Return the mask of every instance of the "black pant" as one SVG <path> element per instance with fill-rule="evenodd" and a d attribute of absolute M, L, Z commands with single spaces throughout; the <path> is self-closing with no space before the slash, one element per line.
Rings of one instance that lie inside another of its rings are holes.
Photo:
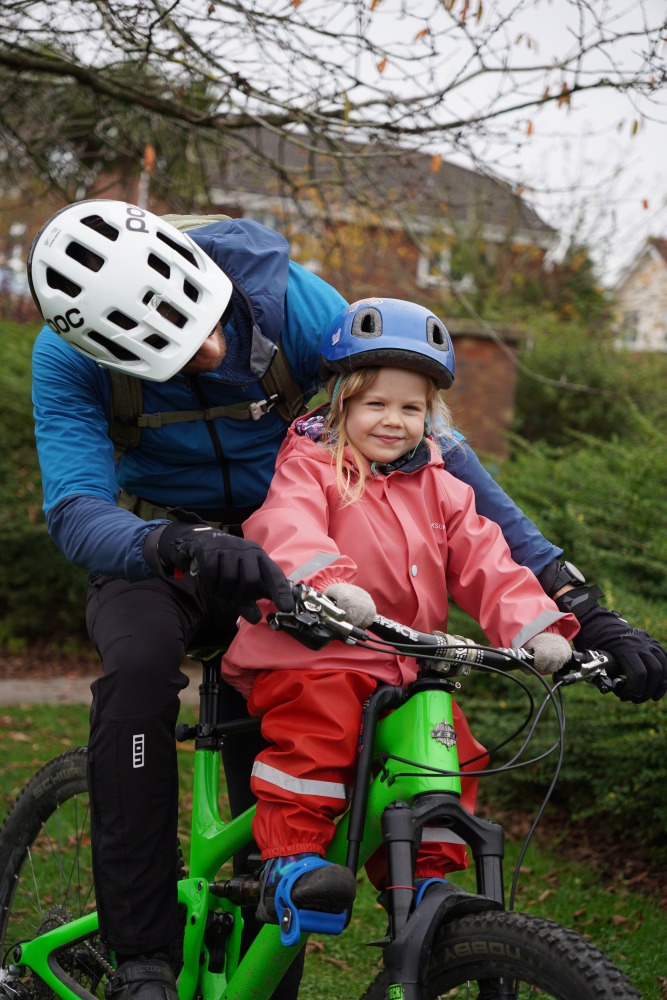
<path fill-rule="evenodd" d="M 223 644 L 233 636 L 238 612 L 228 603 L 200 593 L 194 578 L 187 575 L 179 582 L 154 579 L 132 583 L 98 575 L 90 578 L 86 609 L 88 632 L 102 660 L 103 676 L 93 681 L 89 749 L 89 777 L 94 877 L 101 932 L 108 945 L 120 954 L 134 954 L 163 948 L 177 937 L 179 929 L 176 889 L 178 780 L 174 731 L 180 705 L 179 694 L 189 681 L 180 668 L 186 649 L 194 644 Z M 236 816 L 254 801 L 249 789 L 249 775 L 255 757 L 264 744 L 259 734 L 250 733 L 225 743 L 223 754 L 231 812 Z M 223 684 L 222 718 L 235 718 L 248 714 L 243 700 L 237 692 Z M 295 962 L 274 995 L 275 1000 L 296 997 L 302 963 Z M 260 926 L 251 918 L 246 921 L 245 940 L 252 938 Z"/>

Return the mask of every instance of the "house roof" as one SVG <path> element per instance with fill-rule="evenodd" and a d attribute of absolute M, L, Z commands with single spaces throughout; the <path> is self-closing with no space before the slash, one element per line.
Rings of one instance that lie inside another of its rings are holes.
<path fill-rule="evenodd" d="M 435 223 L 453 228 L 481 226 L 487 229 L 497 227 L 499 238 L 511 233 L 518 239 L 550 246 L 556 234 L 507 183 L 489 174 L 474 171 L 442 159 L 438 155 L 374 142 L 354 143 L 335 140 L 325 147 L 324 140 L 296 134 L 290 137 L 259 128 L 242 130 L 229 140 L 224 154 L 212 167 L 209 179 L 218 200 L 241 194 L 308 202 L 336 218 L 353 207 L 354 201 L 370 213 L 383 213 L 387 222 L 387 204 L 395 210 L 388 214 L 396 220 L 406 216 L 432 230 Z"/>
<path fill-rule="evenodd" d="M 648 237 L 640 249 L 620 274 L 615 286 L 616 291 L 620 291 L 641 267 L 644 262 L 648 259 L 657 259 L 667 266 L 667 239 L 652 237 Z"/>
<path fill-rule="evenodd" d="M 648 244 L 655 249 L 662 259 L 667 263 L 667 239 L 663 239 L 654 237 L 650 237 L 647 241 Z"/>

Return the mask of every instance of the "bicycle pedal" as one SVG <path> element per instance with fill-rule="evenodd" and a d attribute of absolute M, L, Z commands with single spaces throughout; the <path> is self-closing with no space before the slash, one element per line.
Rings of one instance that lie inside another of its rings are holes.
<path fill-rule="evenodd" d="M 282 911 L 280 923 L 280 934 L 282 944 L 287 947 L 297 944 L 302 933 L 311 932 L 333 935 L 341 934 L 345 927 L 348 914 L 346 910 L 339 913 L 331 913 L 319 911 L 300 910 L 294 907 L 285 906 Z"/>

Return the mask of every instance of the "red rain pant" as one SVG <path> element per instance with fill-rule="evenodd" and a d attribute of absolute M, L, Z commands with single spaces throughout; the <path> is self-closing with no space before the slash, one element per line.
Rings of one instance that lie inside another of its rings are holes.
<path fill-rule="evenodd" d="M 259 754 L 254 765 L 250 788 L 259 800 L 252 831 L 265 859 L 306 851 L 324 855 L 334 833 L 335 820 L 345 809 L 354 774 L 363 704 L 377 686 L 377 681 L 369 675 L 353 671 L 277 670 L 257 674 L 248 704 L 251 714 L 262 717 L 262 735 L 271 745 Z M 447 831 L 431 831 L 425 828 L 416 866 L 416 877 L 443 877 L 447 871 L 461 870 L 467 866 L 466 845 L 437 838 L 453 836 Z M 486 749 L 473 738 L 464 715 L 455 703 L 454 720 L 461 762 L 475 757 Z M 369 878 L 378 889 L 384 888 L 386 869 L 383 850 L 379 850 L 368 862 L 366 868 Z M 474 811 L 478 780 L 463 777 L 461 803 L 470 812 Z M 471 766 L 478 771 L 488 762 L 483 758 Z"/>

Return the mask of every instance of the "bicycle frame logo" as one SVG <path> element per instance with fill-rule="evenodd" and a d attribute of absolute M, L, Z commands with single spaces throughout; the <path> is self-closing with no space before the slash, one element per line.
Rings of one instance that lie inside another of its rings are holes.
<path fill-rule="evenodd" d="M 444 720 L 434 726 L 430 734 L 432 738 L 450 749 L 455 746 L 457 739 L 457 735 L 452 725 Z"/>

